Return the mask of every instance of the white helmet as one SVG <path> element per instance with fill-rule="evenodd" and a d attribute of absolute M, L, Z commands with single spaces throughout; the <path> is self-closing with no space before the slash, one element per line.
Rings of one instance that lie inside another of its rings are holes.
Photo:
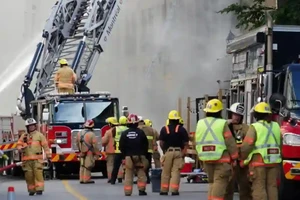
<path fill-rule="evenodd" d="M 138 120 L 141 121 L 143 120 L 143 117 L 142 116 L 138 116 Z"/>
<path fill-rule="evenodd" d="M 25 126 L 28 126 L 32 125 L 37 124 L 36 120 L 32 118 L 28 118 L 25 122 Z"/>
<path fill-rule="evenodd" d="M 238 102 L 233 104 L 232 104 L 230 108 L 231 109 L 226 109 L 229 111 L 236 114 L 243 115 L 244 115 L 244 109 L 245 111 L 244 106 L 244 105 Z"/>

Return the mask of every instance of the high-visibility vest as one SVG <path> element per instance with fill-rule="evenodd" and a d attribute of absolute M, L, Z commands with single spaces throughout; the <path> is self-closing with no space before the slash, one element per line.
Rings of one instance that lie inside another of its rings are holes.
<path fill-rule="evenodd" d="M 120 149 L 119 148 L 119 143 L 122 132 L 128 129 L 126 126 L 116 126 L 116 134 L 114 138 L 115 144 L 115 153 L 121 153 Z"/>
<path fill-rule="evenodd" d="M 252 125 L 255 129 L 256 133 L 256 137 L 255 148 L 249 155 L 247 159 L 243 162 L 246 166 L 251 160 L 253 155 L 256 154 L 260 154 L 262 157 L 265 164 L 268 164 L 281 163 L 282 160 L 280 147 L 281 141 L 281 135 L 280 128 L 279 124 L 275 122 L 268 123 L 265 121 L 261 120 L 257 122 L 252 124 Z"/>
<path fill-rule="evenodd" d="M 223 132 L 226 121 L 227 120 L 210 117 L 208 117 L 198 121 L 195 135 L 196 141 L 196 149 L 200 160 L 205 161 L 211 160 L 212 161 L 218 160 L 222 157 L 223 153 L 227 148 L 226 147 Z"/>

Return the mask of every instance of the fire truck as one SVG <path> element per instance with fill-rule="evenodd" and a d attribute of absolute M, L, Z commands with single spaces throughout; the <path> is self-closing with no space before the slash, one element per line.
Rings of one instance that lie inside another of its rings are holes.
<path fill-rule="evenodd" d="M 99 138 L 99 143 L 101 143 L 101 137 L 109 127 L 105 125 L 105 118 L 111 116 L 119 117 L 119 105 L 118 98 L 114 98 L 107 92 L 90 93 L 90 89 L 87 86 L 91 78 L 100 56 L 105 49 L 108 39 L 112 32 L 120 13 L 124 0 L 59 0 L 55 4 L 43 30 L 42 35 L 42 40 L 38 45 L 22 85 L 20 95 L 17 101 L 17 107 L 20 115 L 25 119 L 30 117 L 34 117 L 38 123 L 40 131 L 46 135 L 52 151 L 52 166 L 50 169 L 50 176 L 55 178 L 62 174 L 78 173 L 79 161 L 77 157 L 78 150 L 75 144 L 75 135 L 80 131 L 85 120 L 92 119 L 95 121 L 95 132 Z M 71 67 L 77 75 L 78 80 L 75 86 L 76 93 L 72 95 L 68 94 L 56 93 L 56 89 L 54 80 L 54 76 L 59 67 L 58 62 L 62 57 L 73 63 Z M 96 164 L 95 171 L 102 172 L 106 177 L 105 156 L 104 153 Z"/>
<path fill-rule="evenodd" d="M 229 96 L 229 105 L 236 102 L 244 103 L 246 112 L 244 118 L 245 122 L 249 124 L 254 122 L 251 110 L 256 103 L 267 100 L 270 104 L 275 117 L 281 126 L 283 141 L 283 145 L 282 150 L 283 160 L 281 168 L 281 174 L 279 178 L 279 200 L 300 199 L 300 192 L 298 188 L 300 187 L 300 125 L 299 117 L 300 111 L 300 81 L 299 83 L 300 67 L 299 61 L 300 57 L 300 26 L 289 26 L 276 25 L 272 26 L 264 26 L 241 36 L 236 37 L 227 43 L 227 53 L 233 55 Z M 273 65 L 273 69 L 267 66 L 271 61 Z"/>

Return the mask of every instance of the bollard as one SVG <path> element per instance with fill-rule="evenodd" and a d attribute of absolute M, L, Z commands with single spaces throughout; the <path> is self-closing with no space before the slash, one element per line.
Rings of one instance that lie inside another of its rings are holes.
<path fill-rule="evenodd" d="M 7 200 L 16 200 L 14 187 L 10 186 L 9 188 L 8 186 Z"/>

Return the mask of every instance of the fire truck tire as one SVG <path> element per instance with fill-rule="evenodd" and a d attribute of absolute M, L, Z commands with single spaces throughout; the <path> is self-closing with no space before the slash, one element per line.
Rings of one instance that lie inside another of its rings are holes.
<path fill-rule="evenodd" d="M 24 173 L 21 167 L 19 166 L 15 167 L 12 169 L 12 176 L 21 177 L 25 176 L 24 175 Z"/>
<path fill-rule="evenodd" d="M 103 176 L 103 178 L 108 178 L 107 167 L 106 169 L 106 165 L 105 163 L 105 167 L 102 167 L 102 171 L 101 172 Z"/>
<path fill-rule="evenodd" d="M 300 199 L 300 190 L 299 192 L 300 185 L 300 181 L 289 180 L 285 178 L 285 176 L 281 167 L 280 182 L 278 191 L 279 193 L 279 200 L 291 200 Z"/>

